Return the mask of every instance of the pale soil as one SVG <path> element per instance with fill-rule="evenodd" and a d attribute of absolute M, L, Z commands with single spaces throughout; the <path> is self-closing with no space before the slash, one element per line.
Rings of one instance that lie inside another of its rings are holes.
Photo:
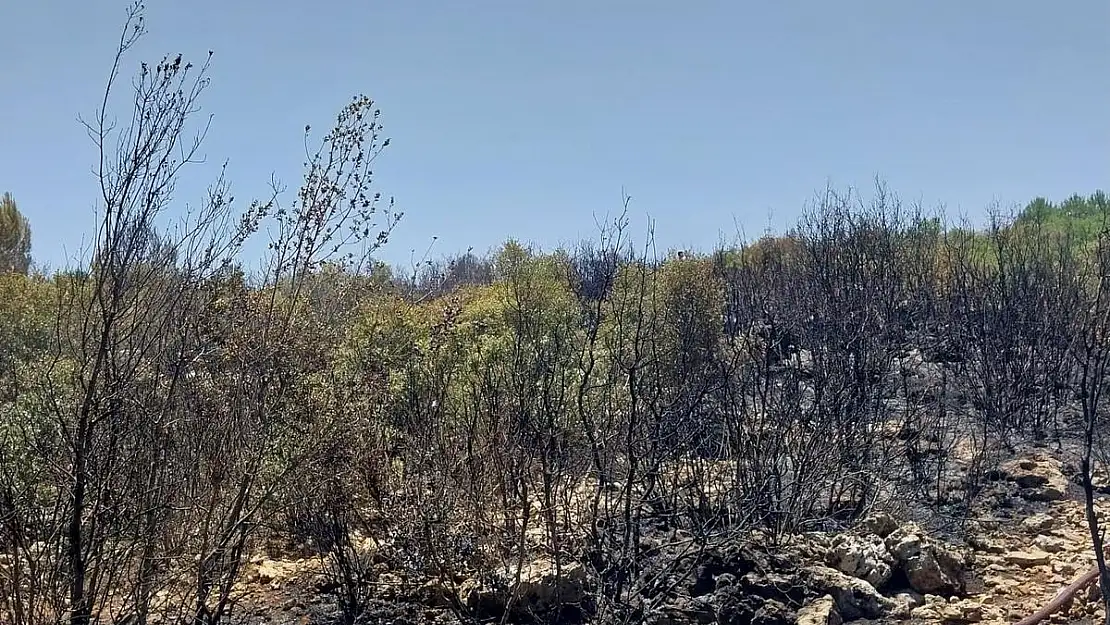
<path fill-rule="evenodd" d="M 982 581 L 982 593 L 961 603 L 980 606 L 984 623 L 1013 623 L 1031 614 L 1054 598 L 1056 593 L 1094 565 L 1094 556 L 1082 503 L 1078 499 L 1036 504 L 1034 513 L 1018 515 L 1014 519 L 999 520 L 997 528 L 990 522 L 985 523 L 979 540 L 974 540 L 974 571 Z M 1048 622 L 1065 623 L 1102 619 L 1102 609 L 1095 585 L 1087 592 L 1080 593 L 1073 605 L 1050 618 Z M 1110 519 L 1110 501 L 1104 499 L 1096 505 L 1102 519 Z"/>
<path fill-rule="evenodd" d="M 912 623 L 963 623 L 1012 624 L 1034 612 L 1052 599 L 1056 593 L 1095 564 L 1081 499 L 1073 484 L 1067 500 L 1048 502 L 1018 502 L 1013 508 L 984 509 L 970 525 L 967 532 L 973 582 L 968 597 L 954 601 L 927 595 L 924 605 L 913 610 Z M 255 557 L 247 566 L 245 580 L 236 586 L 236 594 L 239 604 L 234 621 L 242 623 L 293 623 L 307 625 L 330 613 L 331 598 L 318 591 L 324 581 L 317 558 L 284 559 Z M 1068 607 L 1044 622 L 1057 624 L 1102 622 L 1102 608 L 1094 586 Z M 412 622 L 455 622 L 447 610 L 408 604 L 405 620 Z M 404 602 L 391 582 L 396 576 L 381 575 L 375 593 L 384 605 Z M 1097 505 L 1103 519 L 1110 519 L 1110 498 L 1102 497 Z"/>

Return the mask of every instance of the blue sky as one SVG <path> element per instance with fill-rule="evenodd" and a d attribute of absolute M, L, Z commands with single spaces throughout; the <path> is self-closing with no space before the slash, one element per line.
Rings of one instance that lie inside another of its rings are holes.
<path fill-rule="evenodd" d="M 325 129 L 351 95 L 361 91 L 377 100 L 392 144 L 377 166 L 377 187 L 407 213 L 383 258 L 404 265 L 438 236 L 434 257 L 472 247 L 482 252 L 512 236 L 548 247 L 595 235 L 594 216 L 619 211 L 622 187 L 631 195 L 633 224 L 640 233 L 651 216 L 660 246 L 708 248 L 742 228 L 750 235 L 789 225 L 823 185 L 868 187 L 878 174 L 902 197 L 979 219 L 992 201 L 1007 206 L 1041 194 L 1053 198 L 1106 187 L 1110 166 L 1110 2 L 1008 0 L 893 2 L 870 0 L 767 2 L 615 0 L 511 1 L 285 1 L 149 0 L 147 14 L 148 36 L 127 60 L 126 73 L 169 52 L 196 59 L 215 51 L 204 111 L 215 115 L 204 151 L 209 164 L 191 168 L 179 188 L 177 206 L 196 201 L 217 165 L 226 158 L 238 198 L 263 195 L 272 172 L 294 190 L 301 174 L 303 126 Z M 94 222 L 93 147 L 75 118 L 94 112 L 124 15 L 125 0 L 2 2 L 0 52 L 0 190 L 10 190 L 32 223 L 36 259 L 58 266 L 77 249 Z"/>

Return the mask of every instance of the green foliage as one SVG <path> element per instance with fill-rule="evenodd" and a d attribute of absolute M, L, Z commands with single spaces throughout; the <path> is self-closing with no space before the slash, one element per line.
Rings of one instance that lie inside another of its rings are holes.
<path fill-rule="evenodd" d="M 661 302 L 663 309 L 663 329 L 669 344 L 673 346 L 675 359 L 682 365 L 690 361 L 701 363 L 710 356 L 717 346 L 720 339 L 724 312 L 724 286 L 714 272 L 711 260 L 699 258 L 686 258 L 668 261 L 661 271 L 660 279 L 662 283 Z"/>
<path fill-rule="evenodd" d="M 54 281 L 38 276 L 10 273 L 0 275 L 0 367 L 20 362 L 28 362 L 45 353 L 49 346 L 58 312 L 56 307 L 57 291 Z"/>
<path fill-rule="evenodd" d="M 1042 197 L 1035 198 L 1020 212 L 1015 221 L 1015 227 L 1019 227 L 1037 224 L 1057 234 L 1069 233 L 1083 243 L 1090 242 L 1107 225 L 1110 218 L 1110 202 L 1105 192 L 1099 190 L 1086 197 L 1076 194 L 1059 203 L 1051 202 Z"/>
<path fill-rule="evenodd" d="M 118 353 L 129 377 L 112 391 L 129 401 L 133 440 L 109 431 L 91 441 L 104 459 L 123 446 L 198 444 L 178 459 L 181 475 L 195 470 L 219 497 L 234 501 L 234 475 L 274 485 L 292 483 L 312 496 L 323 483 L 362 507 L 388 507 L 402 502 L 490 532 L 494 516 L 510 541 L 523 534 L 516 518 L 540 496 L 548 536 L 558 535 L 555 500 L 590 476 L 624 483 L 605 497 L 623 497 L 631 516 L 637 488 L 660 499 L 653 504 L 679 510 L 678 490 L 693 487 L 662 483 L 669 464 L 725 460 L 736 477 L 724 503 L 780 530 L 822 514 L 817 498 L 883 467 L 890 457 L 864 415 L 884 415 L 879 394 L 894 355 L 913 343 L 901 326 L 926 328 L 911 340 L 946 332 L 997 360 L 1006 359 L 1014 336 L 1032 346 L 1049 322 L 1065 351 L 1078 296 L 1068 290 L 1084 261 L 1089 263 L 1110 209 L 1102 192 L 1057 203 L 1035 199 L 1013 220 L 996 219 L 986 229 L 948 228 L 936 217 L 889 223 L 871 215 L 825 214 L 796 231 L 705 256 L 684 253 L 664 260 L 624 259 L 590 296 L 575 292 L 575 259 L 562 250 L 547 254 L 510 239 L 491 256 L 492 284 L 462 282 L 438 296 L 410 297 L 383 262 L 359 274 L 344 263 L 309 259 L 257 286 L 233 266 L 194 279 L 169 257 L 142 246 L 152 265 L 132 264 L 140 283 L 127 283 L 128 303 L 112 320 L 138 332 L 161 301 L 165 329 Z M 40 508 L 65 495 L 63 478 L 42 472 L 48 458 L 67 454 L 63 416 L 78 412 L 85 350 L 77 325 L 93 307 L 97 270 L 44 277 L 26 274 L 24 269 L 0 275 L 0 463 L 8 467 L 5 486 Z M 1025 381 L 1026 369 L 986 370 L 983 379 Z M 319 502 L 285 493 L 271 505 L 317 506 Z M 708 490 L 700 493 L 700 515 L 713 519 Z M 171 440 L 172 429 L 187 426 L 192 434 Z M 174 419 L 155 420 L 177 400 Z M 1044 341 L 1039 354 L 1050 354 L 1057 342 Z"/>
<path fill-rule="evenodd" d="M 0 198 L 0 273 L 7 273 L 12 272 L 26 274 L 30 268 L 31 260 L 31 232 L 29 222 L 20 212 L 12 195 L 6 192 Z"/>
<path fill-rule="evenodd" d="M 381 294 L 364 300 L 356 312 L 337 356 L 339 369 L 354 384 L 399 393 L 405 382 L 407 368 L 415 365 L 428 354 L 430 330 L 430 312 L 393 294 Z"/>

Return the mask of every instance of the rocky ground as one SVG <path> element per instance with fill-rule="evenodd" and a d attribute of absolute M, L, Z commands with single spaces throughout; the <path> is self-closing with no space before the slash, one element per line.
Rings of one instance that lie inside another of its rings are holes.
<path fill-rule="evenodd" d="M 1002 466 L 969 523 L 951 536 L 931 535 L 913 523 L 900 524 L 880 514 L 845 534 L 810 533 L 773 550 L 748 542 L 726 542 L 689 555 L 680 551 L 681 536 L 673 533 L 650 538 L 656 545 L 645 552 L 644 570 L 672 571 L 653 578 L 660 589 L 646 589 L 636 620 L 657 625 L 696 623 L 836 625 L 841 622 L 884 623 L 1015 623 L 1038 610 L 1094 563 L 1079 489 L 1066 454 L 1039 450 L 1022 453 Z M 334 601 L 317 559 L 254 558 L 249 564 L 247 579 L 236 589 L 240 605 L 235 620 L 241 623 L 320 623 L 334 616 Z M 462 606 L 475 615 L 496 616 L 505 599 L 491 585 L 463 578 L 447 587 L 440 583 L 414 584 L 382 563 L 377 566 L 372 610 L 366 621 L 387 623 L 460 622 L 456 608 Z M 555 592 L 551 563 L 540 560 L 528 566 L 515 593 L 529 611 L 543 613 Z M 1050 623 L 1094 623 L 1102 616 L 1095 586 L 1045 622 Z M 562 570 L 560 596 L 573 602 L 588 600 L 590 576 L 582 566 L 572 565 Z M 1110 520 L 1110 499 L 1097 506 Z"/>

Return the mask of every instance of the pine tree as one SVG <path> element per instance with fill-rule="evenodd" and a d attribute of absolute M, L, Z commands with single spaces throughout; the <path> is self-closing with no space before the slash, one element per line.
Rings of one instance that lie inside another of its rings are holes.
<path fill-rule="evenodd" d="M 28 221 L 20 212 L 12 195 L 6 192 L 0 198 L 0 274 L 12 272 L 27 274 L 31 261 L 31 229 Z"/>

